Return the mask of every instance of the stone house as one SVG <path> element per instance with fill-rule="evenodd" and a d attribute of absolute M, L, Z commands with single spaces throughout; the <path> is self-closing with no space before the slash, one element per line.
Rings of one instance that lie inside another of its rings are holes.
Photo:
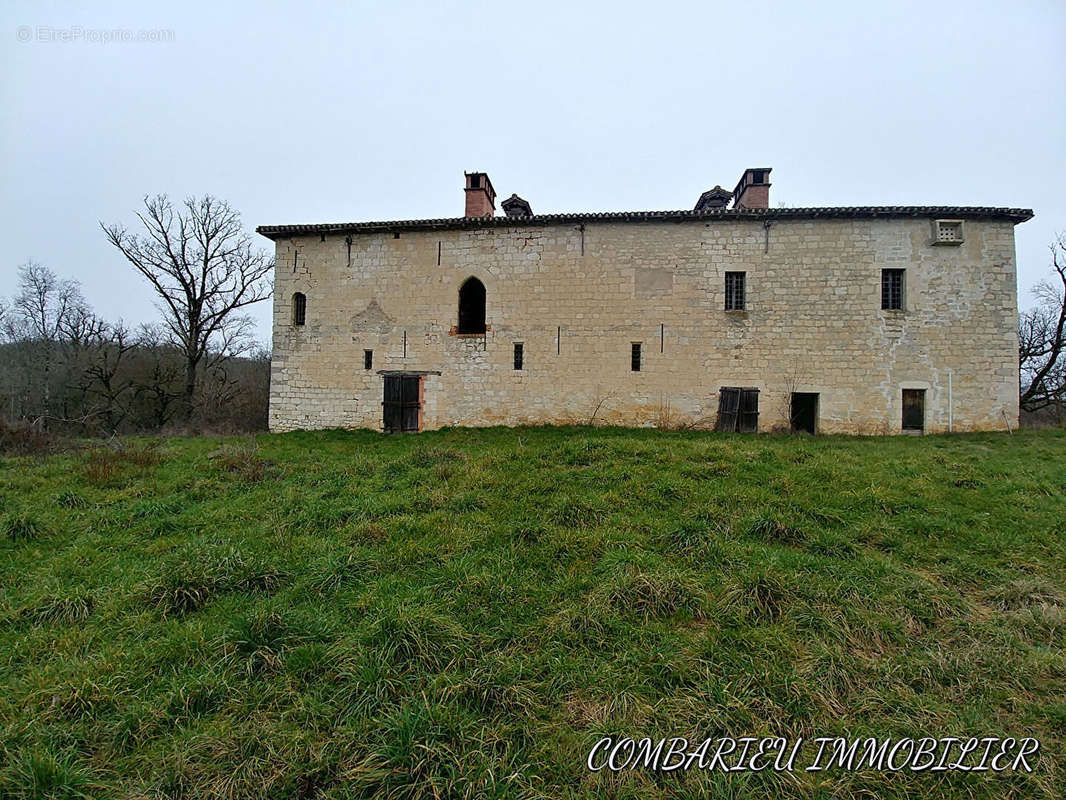
<path fill-rule="evenodd" d="M 732 193 L 718 186 L 701 195 L 693 210 L 602 213 L 534 214 L 529 203 L 512 193 L 497 217 L 493 184 L 484 172 L 465 173 L 465 216 L 445 219 L 263 226 L 256 230 L 276 243 L 270 429 L 356 427 L 404 432 L 458 426 L 591 422 L 636 426 L 707 426 L 731 431 L 778 430 L 880 434 L 1001 429 L 1018 423 L 1017 310 L 1014 225 L 1032 217 L 1028 209 L 977 207 L 769 207 L 770 168 L 746 169 Z"/>

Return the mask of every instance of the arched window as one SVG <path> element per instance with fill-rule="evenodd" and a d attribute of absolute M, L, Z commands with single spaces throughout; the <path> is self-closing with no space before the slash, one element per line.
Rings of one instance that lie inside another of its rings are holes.
<path fill-rule="evenodd" d="M 462 334 L 483 334 L 486 330 L 486 290 L 481 281 L 474 277 L 470 277 L 464 282 L 459 291 L 459 305 L 458 326 L 457 333 Z"/>
<path fill-rule="evenodd" d="M 295 292 L 292 298 L 292 317 L 293 325 L 302 327 L 305 323 L 306 311 L 306 298 L 304 294 L 300 292 Z"/>

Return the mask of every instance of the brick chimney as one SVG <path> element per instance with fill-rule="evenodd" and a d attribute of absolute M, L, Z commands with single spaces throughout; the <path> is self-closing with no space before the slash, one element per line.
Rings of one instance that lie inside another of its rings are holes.
<path fill-rule="evenodd" d="M 752 209 L 767 209 L 769 205 L 769 175 L 772 168 L 747 168 L 733 192 L 733 209 L 740 209 L 745 208 Z"/>
<path fill-rule="evenodd" d="M 488 175 L 482 172 L 464 172 L 466 179 L 465 194 L 466 198 L 465 207 L 465 217 L 494 217 L 495 209 L 494 201 L 496 195 Z"/>

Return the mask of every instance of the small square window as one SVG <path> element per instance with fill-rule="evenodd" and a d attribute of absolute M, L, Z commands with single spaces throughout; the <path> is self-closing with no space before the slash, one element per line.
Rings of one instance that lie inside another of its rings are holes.
<path fill-rule="evenodd" d="M 368 350 L 364 350 L 364 369 L 368 370 L 372 369 L 373 365 L 373 350 L 366 349 Z"/>
<path fill-rule="evenodd" d="M 513 370 L 522 370 L 524 367 L 524 344 L 520 342 L 514 343 L 513 358 Z"/>
<path fill-rule="evenodd" d="M 631 346 L 631 371 L 636 372 L 641 371 L 642 365 L 642 343 L 634 342 Z"/>
<path fill-rule="evenodd" d="M 957 245 L 963 243 L 963 228 L 962 221 L 956 220 L 935 220 L 935 227 L 934 244 L 939 245 Z"/>
<path fill-rule="evenodd" d="M 725 311 L 741 311 L 745 309 L 745 279 L 746 273 L 742 272 L 725 272 Z"/>

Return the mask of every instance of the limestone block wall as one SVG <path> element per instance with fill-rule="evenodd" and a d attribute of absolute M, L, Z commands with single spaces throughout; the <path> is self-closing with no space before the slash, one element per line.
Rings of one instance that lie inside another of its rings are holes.
<path fill-rule="evenodd" d="M 901 431 L 903 388 L 926 390 L 926 432 L 1002 429 L 1018 419 L 1017 308 L 1013 225 L 1008 221 L 966 220 L 962 246 L 933 246 L 931 219 L 777 219 L 766 228 L 762 220 L 731 219 L 538 225 L 352 234 L 350 250 L 345 235 L 307 235 L 277 240 L 270 410 L 271 430 L 335 427 L 382 428 L 382 377 L 379 370 L 440 372 L 424 379 L 423 426 L 598 422 L 638 426 L 713 425 L 721 386 L 758 387 L 761 431 L 787 425 L 790 391 L 819 393 L 818 432 L 889 434 Z M 459 286 L 473 275 L 486 285 L 487 334 L 473 338 L 456 336 Z M 904 311 L 880 310 L 881 269 L 906 269 Z M 746 272 L 746 310 L 724 311 L 724 272 Z M 292 325 L 292 293 L 306 294 L 306 325 Z M 631 372 L 631 345 L 642 343 L 643 369 Z M 524 369 L 513 370 L 513 343 L 524 345 Z M 373 368 L 364 370 L 363 350 L 373 350 Z"/>

